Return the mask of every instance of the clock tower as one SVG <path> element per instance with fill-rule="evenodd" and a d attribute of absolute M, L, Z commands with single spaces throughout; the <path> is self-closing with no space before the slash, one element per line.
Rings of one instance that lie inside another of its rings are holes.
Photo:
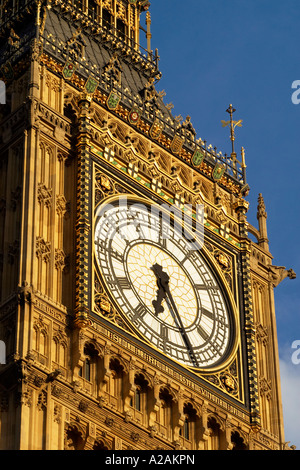
<path fill-rule="evenodd" d="M 175 118 L 157 88 L 160 77 L 158 52 L 151 49 L 149 0 L 1 0 L 1 42 L 0 77 L 6 88 L 6 104 L 0 105 L 0 218 L 0 339 L 6 350 L 5 364 L 0 365 L 0 449 L 29 450 L 234 450 L 281 449 L 285 448 L 273 289 L 286 277 L 295 278 L 295 272 L 274 265 L 269 250 L 264 199 L 258 195 L 257 228 L 247 222 L 248 191 L 244 148 L 239 156 L 235 151 L 235 111 L 230 104 L 225 125 L 231 130 L 232 152 L 224 155 L 198 137 L 190 119 Z"/>

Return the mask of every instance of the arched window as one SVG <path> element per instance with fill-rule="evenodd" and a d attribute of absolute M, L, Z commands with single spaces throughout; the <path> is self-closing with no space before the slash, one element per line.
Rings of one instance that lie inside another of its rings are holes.
<path fill-rule="evenodd" d="M 77 428 L 77 427 L 73 425 L 69 425 L 67 429 L 66 428 L 65 445 L 65 450 L 83 450 L 84 448 L 84 442 L 83 435 L 82 431 Z"/>
<path fill-rule="evenodd" d="M 99 440 L 95 441 L 95 443 L 93 447 L 93 450 L 109 450 L 108 446 L 106 445 L 105 444 L 103 441 L 97 441 Z"/>
<path fill-rule="evenodd" d="M 168 440 L 173 440 L 174 424 L 176 413 L 174 409 L 174 401 L 172 396 L 167 388 L 162 388 L 159 393 L 160 405 L 159 415 L 158 417 L 159 429 L 160 433 L 164 435 Z"/>
<path fill-rule="evenodd" d="M 191 420 L 189 416 L 186 416 L 183 427 L 183 434 L 184 439 L 190 440 L 191 422 Z"/>
<path fill-rule="evenodd" d="M 107 390 L 109 398 L 110 403 L 116 408 L 121 411 L 123 410 L 123 401 L 124 395 L 123 391 L 124 379 L 124 367 L 117 358 L 112 358 L 110 361 L 109 368 L 111 371 L 111 376 L 108 384 Z"/>
<path fill-rule="evenodd" d="M 85 387 L 89 392 L 94 393 L 98 393 L 99 371 L 99 354 L 94 345 L 92 344 L 86 344 L 84 348 L 84 354 L 85 358 L 84 359 L 83 364 L 79 371 L 79 375 L 85 382 Z"/>
<path fill-rule="evenodd" d="M 133 409 L 135 418 L 137 421 L 146 426 L 148 423 L 148 412 L 149 412 L 148 408 L 150 400 L 148 395 L 149 391 L 149 381 L 145 378 L 143 374 L 137 374 L 134 379 L 135 389 L 134 395 L 131 401 L 131 405 Z"/>
<path fill-rule="evenodd" d="M 221 436 L 220 426 L 219 424 L 214 417 L 209 417 L 208 420 L 207 426 L 210 432 L 210 435 L 208 439 L 208 450 L 220 450 Z"/>
<path fill-rule="evenodd" d="M 198 443 L 199 423 L 199 418 L 195 409 L 191 403 L 186 403 L 184 407 L 184 411 L 185 419 L 182 429 L 180 431 L 180 435 L 183 439 L 183 445 L 188 449 L 196 448 Z"/>
<path fill-rule="evenodd" d="M 236 431 L 231 434 L 231 441 L 233 445 L 232 451 L 233 450 L 247 450 L 247 446 L 244 441 L 244 440 L 237 431 Z"/>

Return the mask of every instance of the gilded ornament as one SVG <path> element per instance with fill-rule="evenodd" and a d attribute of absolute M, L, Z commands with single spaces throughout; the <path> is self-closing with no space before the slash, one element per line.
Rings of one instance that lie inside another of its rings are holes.
<path fill-rule="evenodd" d="M 192 157 L 191 162 L 193 166 L 198 167 L 200 166 L 204 159 L 204 153 L 200 150 L 199 149 L 195 151 Z"/>
<path fill-rule="evenodd" d="M 112 187 L 109 178 L 104 175 L 101 175 L 100 180 L 100 184 L 103 190 L 108 191 L 110 191 Z"/>
<path fill-rule="evenodd" d="M 101 309 L 102 310 L 107 313 L 110 313 L 111 309 L 111 305 L 109 301 L 107 299 L 103 298 L 100 299 L 100 303 L 99 305 Z"/>
<path fill-rule="evenodd" d="M 121 98 L 120 97 L 116 92 L 112 91 L 109 96 L 107 100 L 107 107 L 111 110 L 116 110 L 116 109 L 118 106 Z"/>
<path fill-rule="evenodd" d="M 227 268 L 229 265 L 229 261 L 226 255 L 225 255 L 221 253 L 217 256 L 217 258 L 219 262 L 222 266 Z"/>
<path fill-rule="evenodd" d="M 65 64 L 63 68 L 62 73 L 65 79 L 71 79 L 76 69 L 76 65 L 72 63 L 72 62 L 68 60 Z"/>
<path fill-rule="evenodd" d="M 163 126 L 162 122 L 158 119 L 156 118 L 150 129 L 149 135 L 150 133 L 151 138 L 156 139 L 158 139 L 161 135 L 163 130 Z"/>
<path fill-rule="evenodd" d="M 175 135 L 171 144 L 170 150 L 175 154 L 179 154 L 184 142 L 182 138 L 179 136 Z"/>
<path fill-rule="evenodd" d="M 94 94 L 98 86 L 98 81 L 91 77 L 90 76 L 85 84 L 85 89 L 88 94 Z"/>
<path fill-rule="evenodd" d="M 142 111 L 136 106 L 134 106 L 131 110 L 128 115 L 128 119 L 130 123 L 131 124 L 135 125 L 138 123 L 141 116 Z"/>
<path fill-rule="evenodd" d="M 212 175 L 212 176 L 215 181 L 219 181 L 221 179 L 225 172 L 225 166 L 223 164 L 217 163 L 213 170 Z"/>

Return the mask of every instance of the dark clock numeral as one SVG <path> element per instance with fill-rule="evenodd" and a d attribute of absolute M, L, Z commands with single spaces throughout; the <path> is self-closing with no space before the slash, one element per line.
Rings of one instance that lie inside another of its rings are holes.
<path fill-rule="evenodd" d="M 208 310 L 204 308 L 202 308 L 202 314 L 203 314 L 207 317 L 213 320 L 215 319 L 215 316 L 213 312 L 211 312 Z"/>
<path fill-rule="evenodd" d="M 207 333 L 202 327 L 203 326 L 199 325 L 197 326 L 197 330 L 202 339 L 206 341 L 209 339 L 209 335 Z"/>
<path fill-rule="evenodd" d="M 135 321 L 142 319 L 145 315 L 146 313 L 146 309 L 141 303 L 134 311 L 134 313 L 132 317 L 132 320 Z"/>
<path fill-rule="evenodd" d="M 162 247 L 165 248 L 167 247 L 167 239 L 165 235 L 163 236 L 160 232 L 159 237 L 159 242 Z"/>
<path fill-rule="evenodd" d="M 198 290 L 218 290 L 218 287 L 213 285 L 201 284 L 195 284 L 195 288 Z"/>
<path fill-rule="evenodd" d="M 116 260 L 121 262 L 122 264 L 124 261 L 124 255 L 113 249 L 111 249 L 110 253 L 112 257 Z"/>
<path fill-rule="evenodd" d="M 128 290 L 131 289 L 131 285 L 127 277 L 118 277 L 120 278 L 116 278 L 116 280 L 120 288 L 124 290 Z"/>
<path fill-rule="evenodd" d="M 168 328 L 165 326 L 167 325 L 161 325 L 160 332 L 160 339 L 159 337 L 160 342 L 159 342 L 158 346 L 165 351 L 168 349 L 168 345 L 167 347 L 168 341 Z"/>
<path fill-rule="evenodd" d="M 101 239 L 99 239 L 99 238 L 95 240 L 95 244 L 98 248 L 98 249 L 100 252 L 104 250 L 105 248 L 105 241 Z"/>
<path fill-rule="evenodd" d="M 169 228 L 165 226 L 162 219 L 160 219 L 159 226 L 159 235 L 158 233 L 159 238 L 159 242 L 162 247 L 166 248 L 167 244 L 167 240 L 170 236 L 169 232 Z"/>
<path fill-rule="evenodd" d="M 168 339 L 168 329 L 165 325 L 161 325 L 161 339 L 162 337 L 163 341 L 167 341 Z"/>

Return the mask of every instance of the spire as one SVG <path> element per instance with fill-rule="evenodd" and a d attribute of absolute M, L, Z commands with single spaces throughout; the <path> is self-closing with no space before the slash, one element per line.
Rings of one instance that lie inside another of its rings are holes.
<path fill-rule="evenodd" d="M 237 110 L 233 108 L 232 104 L 231 103 L 226 111 L 230 116 L 230 120 L 226 122 L 227 121 L 222 121 L 223 127 L 230 125 L 230 130 L 231 136 L 230 134 L 230 139 L 232 143 L 232 150 L 231 155 L 233 159 L 236 158 L 236 154 L 234 146 L 235 138 L 235 129 L 237 126 L 240 127 L 242 126 L 242 120 L 236 121 L 233 120 L 233 113 Z"/>
<path fill-rule="evenodd" d="M 259 225 L 259 228 L 260 238 L 258 242 L 260 246 L 264 249 L 268 251 L 269 249 L 269 242 L 267 232 L 267 213 L 266 211 L 264 199 L 261 193 L 260 193 L 258 198 L 257 217 Z"/>
<path fill-rule="evenodd" d="M 242 161 L 237 160 L 237 154 L 235 150 L 235 127 L 242 127 L 242 120 L 237 121 L 233 120 L 233 115 L 237 110 L 230 104 L 226 111 L 230 116 L 229 122 L 221 119 L 222 127 L 230 127 L 230 137 L 232 148 L 231 155 L 230 153 L 231 160 L 235 174 L 237 173 L 237 164 L 239 164 L 243 175 L 244 184 L 246 185 L 246 172 L 245 155 L 245 151 L 243 146 L 241 150 L 241 155 Z"/>

